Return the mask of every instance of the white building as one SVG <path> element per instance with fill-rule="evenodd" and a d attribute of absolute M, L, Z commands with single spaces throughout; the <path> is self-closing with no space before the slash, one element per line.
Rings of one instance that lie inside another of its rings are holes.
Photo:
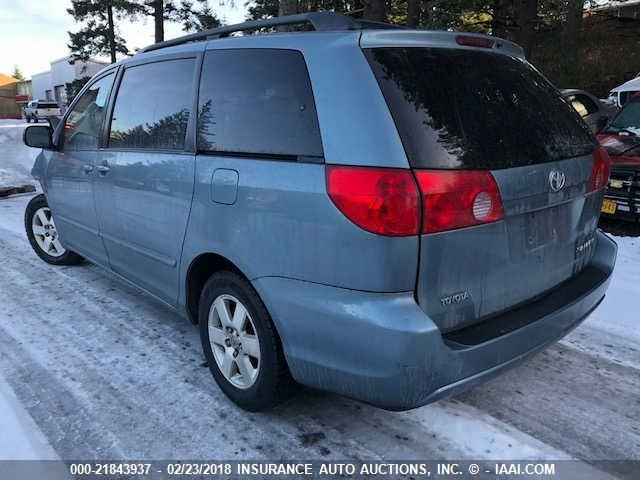
<path fill-rule="evenodd" d="M 73 64 L 69 63 L 69 57 L 64 57 L 50 62 L 51 70 L 32 75 L 32 93 L 33 99 L 48 100 L 56 100 L 61 107 L 66 106 L 67 102 L 65 89 L 66 83 L 88 76 L 89 78 L 109 64 L 91 58 L 88 62 L 75 61 Z"/>

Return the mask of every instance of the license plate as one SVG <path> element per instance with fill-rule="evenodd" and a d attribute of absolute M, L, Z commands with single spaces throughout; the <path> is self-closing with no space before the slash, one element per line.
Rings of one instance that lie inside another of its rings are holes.
<path fill-rule="evenodd" d="M 617 180 L 611 179 L 609 182 L 609 186 L 613 188 L 619 189 L 623 188 L 624 184 L 622 180 Z"/>
<path fill-rule="evenodd" d="M 617 204 L 614 200 L 604 199 L 603 202 L 601 210 L 603 213 L 610 214 L 615 214 L 617 208 Z"/>

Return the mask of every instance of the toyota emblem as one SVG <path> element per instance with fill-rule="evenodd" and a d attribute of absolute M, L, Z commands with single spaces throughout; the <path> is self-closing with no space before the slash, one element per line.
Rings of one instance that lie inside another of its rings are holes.
<path fill-rule="evenodd" d="M 565 185 L 566 180 L 565 175 L 562 171 L 558 170 L 552 170 L 549 174 L 549 181 L 550 187 L 553 192 L 559 192 Z"/>

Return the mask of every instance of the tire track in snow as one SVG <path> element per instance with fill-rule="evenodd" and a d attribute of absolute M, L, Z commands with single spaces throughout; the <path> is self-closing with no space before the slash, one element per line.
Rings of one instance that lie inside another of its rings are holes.
<path fill-rule="evenodd" d="M 250 415 L 233 406 L 214 384 L 207 369 L 199 366 L 202 361 L 197 329 L 145 295 L 94 266 L 60 268 L 46 265 L 32 253 L 18 224 L 28 197 L 3 200 L 0 219 L 0 276 L 10 281 L 0 289 L 0 342 L 3 346 L 0 363 L 17 393 L 63 459 L 71 454 L 84 458 L 262 458 L 339 459 L 362 458 L 563 458 L 568 454 L 583 458 L 596 458 L 605 451 L 621 459 L 628 451 L 620 443 L 635 437 L 616 431 L 627 418 L 612 390 L 619 381 L 626 396 L 637 386 L 637 371 L 598 358 L 600 368 L 617 376 L 599 385 L 600 394 L 583 399 L 589 378 L 594 378 L 594 359 L 558 345 L 509 373 L 454 400 L 446 401 L 401 414 L 382 411 L 338 396 L 305 390 L 296 398 L 270 412 Z M 581 429 L 570 423 L 590 418 L 590 411 L 604 416 L 600 422 L 615 426 L 607 430 Z M 72 414 L 62 416 L 55 410 L 61 396 Z M 582 379 L 576 386 L 570 383 L 572 376 Z M 581 402 L 580 416 L 573 410 Z M 612 445 L 603 451 L 607 438 Z M 549 425 L 560 427 L 557 434 Z M 478 441 L 470 441 L 470 431 Z"/>

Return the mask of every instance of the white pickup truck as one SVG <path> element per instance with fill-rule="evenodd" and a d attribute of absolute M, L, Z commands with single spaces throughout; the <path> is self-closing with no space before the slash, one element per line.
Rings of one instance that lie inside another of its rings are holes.
<path fill-rule="evenodd" d="M 45 119 L 53 117 L 57 117 L 61 116 L 61 109 L 55 101 L 37 100 L 33 100 L 28 102 L 24 109 L 24 115 L 28 124 L 33 120 L 36 124 L 41 119 Z"/>

